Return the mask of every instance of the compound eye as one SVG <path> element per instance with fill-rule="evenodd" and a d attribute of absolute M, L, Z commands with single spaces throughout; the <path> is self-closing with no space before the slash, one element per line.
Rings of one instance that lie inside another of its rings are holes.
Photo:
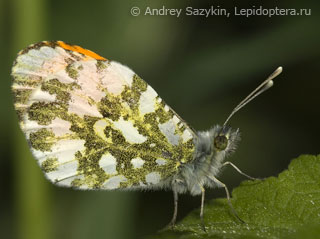
<path fill-rule="evenodd" d="M 225 150 L 228 144 L 228 140 L 227 137 L 226 137 L 223 135 L 218 135 L 220 136 L 216 136 L 214 140 L 214 144 L 215 148 L 219 150 L 220 151 Z"/>

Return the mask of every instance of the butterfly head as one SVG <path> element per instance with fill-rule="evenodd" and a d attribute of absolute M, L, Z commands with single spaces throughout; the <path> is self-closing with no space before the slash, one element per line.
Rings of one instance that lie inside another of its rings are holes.
<path fill-rule="evenodd" d="M 211 135 L 211 152 L 214 154 L 219 154 L 221 153 L 225 155 L 230 153 L 234 151 L 236 148 L 237 143 L 240 139 L 240 135 L 239 130 L 235 130 L 230 127 L 226 126 L 220 126 L 218 125 L 209 131 Z"/>
<path fill-rule="evenodd" d="M 238 130 L 235 131 L 233 130 L 229 127 L 224 126 L 222 127 L 218 126 L 214 135 L 213 142 L 213 147 L 215 150 L 216 151 L 224 151 L 228 148 L 235 148 L 235 147 L 234 143 L 239 140 L 239 135 Z"/>
<path fill-rule="evenodd" d="M 234 151 L 236 148 L 237 143 L 240 139 L 240 135 L 239 130 L 235 130 L 230 127 L 217 125 L 207 131 L 203 132 L 198 132 L 197 153 L 197 157 L 205 156 L 207 158 L 219 157 L 221 160 L 230 153 Z"/>

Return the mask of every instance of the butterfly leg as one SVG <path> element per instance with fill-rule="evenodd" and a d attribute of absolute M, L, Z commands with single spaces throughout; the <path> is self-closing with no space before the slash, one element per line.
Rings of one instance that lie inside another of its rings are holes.
<path fill-rule="evenodd" d="M 169 226 L 174 227 L 176 222 L 177 217 L 178 205 L 178 194 L 176 190 L 174 189 L 173 188 L 174 204 L 174 209 L 173 216 L 169 224 Z"/>
<path fill-rule="evenodd" d="M 260 180 L 262 179 L 252 177 L 244 173 L 236 166 L 232 163 L 228 161 L 224 163 L 223 164 L 222 166 L 230 165 L 231 166 L 239 173 L 244 176 L 252 180 Z"/>
<path fill-rule="evenodd" d="M 237 219 L 243 223 L 245 223 L 238 215 L 231 202 L 230 195 L 229 191 L 226 185 L 219 180 L 213 176 L 208 177 L 215 182 L 219 187 L 223 187 L 225 190 L 227 196 L 227 200 L 230 208 L 232 212 Z"/>
<path fill-rule="evenodd" d="M 202 190 L 201 198 L 201 202 L 200 215 L 201 223 L 203 231 L 206 232 L 204 221 L 204 209 L 205 193 L 205 189 L 202 185 L 201 187 L 201 192 Z"/>

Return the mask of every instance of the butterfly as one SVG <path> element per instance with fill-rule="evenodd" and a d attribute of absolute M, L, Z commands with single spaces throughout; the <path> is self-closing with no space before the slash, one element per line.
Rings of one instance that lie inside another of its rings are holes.
<path fill-rule="evenodd" d="M 225 165 L 230 165 L 243 175 L 253 179 L 241 171 L 232 163 L 224 160 L 234 150 L 240 138 L 238 130 L 234 130 L 226 125 L 232 115 L 258 95 L 272 86 L 272 79 L 282 72 L 281 66 L 234 109 L 223 125 L 217 125 L 207 131 L 195 131 L 170 107 L 162 100 L 155 90 L 129 68 L 119 63 L 105 58 L 87 49 L 59 41 L 44 41 L 31 45 L 19 52 L 12 68 L 14 104 L 22 130 L 29 144 L 32 153 L 47 178 L 56 185 L 86 190 L 112 190 L 119 189 L 142 190 L 172 190 L 174 197 L 174 212 L 170 225 L 174 225 L 177 217 L 178 195 L 187 192 L 193 195 L 202 195 L 200 217 L 203 223 L 203 211 L 205 188 L 221 187 L 225 188 L 229 204 L 233 212 L 240 220 L 232 206 L 228 189 L 216 176 Z"/>

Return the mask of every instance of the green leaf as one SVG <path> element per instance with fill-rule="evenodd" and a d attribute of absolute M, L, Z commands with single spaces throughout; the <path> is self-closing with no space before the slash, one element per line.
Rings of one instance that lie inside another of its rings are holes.
<path fill-rule="evenodd" d="M 239 216 L 247 223 L 242 223 L 236 219 L 228 206 L 226 199 L 215 199 L 206 203 L 205 207 L 204 220 L 207 232 L 204 232 L 201 227 L 199 215 L 199 210 L 193 211 L 186 217 L 173 229 L 167 228 L 148 238 L 181 238 L 185 239 L 192 238 L 303 238 L 317 238 L 320 234 L 320 156 L 303 155 L 291 162 L 288 169 L 280 173 L 278 177 L 271 177 L 264 180 L 248 181 L 242 182 L 240 186 L 233 190 L 232 195 L 232 203 Z"/>

